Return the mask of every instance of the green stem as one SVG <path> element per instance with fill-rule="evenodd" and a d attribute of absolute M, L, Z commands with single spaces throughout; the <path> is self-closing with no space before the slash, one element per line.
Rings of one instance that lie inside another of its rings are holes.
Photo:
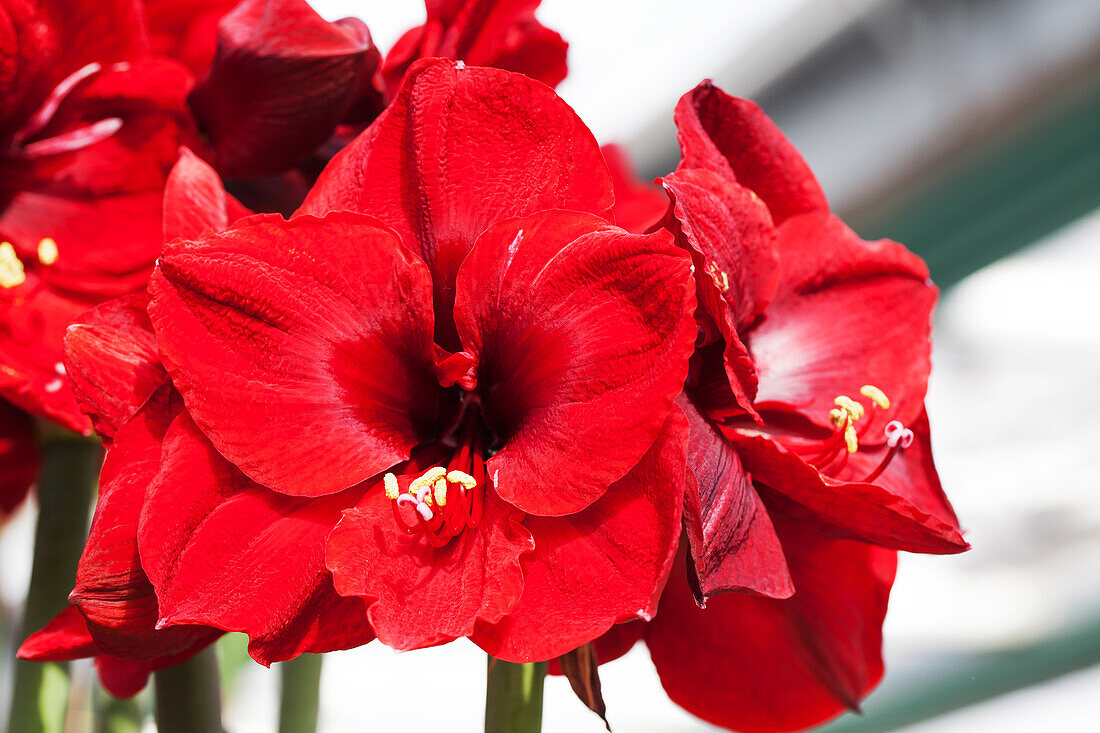
<path fill-rule="evenodd" d="M 156 698 L 156 717 L 158 733 L 222 733 L 219 672 L 214 647 L 211 646 L 185 662 L 159 670 L 154 674 Z"/>
<path fill-rule="evenodd" d="M 315 733 L 317 725 L 319 706 L 319 687 L 323 657 L 316 654 L 303 654 L 297 658 L 280 664 L 281 692 L 278 733 Z"/>
<path fill-rule="evenodd" d="M 23 639 L 42 627 L 66 606 L 68 594 L 74 585 L 76 567 L 86 537 L 89 508 L 101 461 L 101 449 L 98 442 L 69 435 L 56 435 L 47 440 L 43 447 L 42 473 L 37 485 L 38 511 L 32 571 L 19 638 Z M 67 710 L 69 687 L 69 669 L 66 663 L 38 663 L 19 660 L 15 663 L 13 693 L 8 730 L 23 733 L 59 733 L 63 730 Z"/>
<path fill-rule="evenodd" d="M 94 733 L 140 733 L 144 719 L 144 711 L 139 697 L 134 697 L 127 699 L 119 699 L 112 696 L 97 685 L 94 694 L 95 721 L 94 728 Z"/>
<path fill-rule="evenodd" d="M 516 664 L 502 661 L 490 657 L 488 663 L 485 722 L 485 733 L 540 733 L 542 721 L 543 684 L 547 668 L 547 662 Z"/>

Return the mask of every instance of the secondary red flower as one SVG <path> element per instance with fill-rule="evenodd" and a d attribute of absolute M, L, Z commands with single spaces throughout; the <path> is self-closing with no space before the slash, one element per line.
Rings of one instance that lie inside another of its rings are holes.
<path fill-rule="evenodd" d="M 189 83 L 187 71 L 171 62 L 148 56 L 139 6 L 132 2 L 27 2 L 3 0 L 0 11 L 0 66 L 7 70 L 0 78 L 0 345 L 0 393 L 16 405 L 75 429 L 87 430 L 87 422 L 77 410 L 61 369 L 61 344 L 64 328 L 75 316 L 101 300 L 142 287 L 159 249 L 161 238 L 161 191 L 181 140 L 186 139 L 189 121 L 184 102 Z"/>
<path fill-rule="evenodd" d="M 533 16 L 542 0 L 425 0 L 427 15 L 425 24 L 409 31 L 401 37 L 387 55 L 381 71 L 387 91 L 392 95 L 405 72 L 417 59 L 439 57 L 460 60 L 471 65 L 495 67 L 524 74 L 555 88 L 567 75 L 566 58 L 568 44 L 556 32 L 541 25 Z"/>
<path fill-rule="evenodd" d="M 932 462 L 923 400 L 928 376 L 930 323 L 936 293 L 923 262 L 895 242 L 863 242 L 828 211 L 826 200 L 804 160 L 759 108 L 704 84 L 683 97 L 676 111 L 683 160 L 678 170 L 662 179 L 674 205 L 665 223 L 692 254 L 699 297 L 700 340 L 681 405 L 688 420 L 690 481 L 684 500 L 685 547 L 652 623 L 618 627 L 598 644 L 602 661 L 616 657 L 643 635 L 669 697 L 710 722 L 743 731 L 793 730 L 814 725 L 857 705 L 882 676 L 881 627 L 893 578 L 896 550 L 945 553 L 967 549 Z"/>
<path fill-rule="evenodd" d="M 290 220 L 253 216 L 224 231 L 167 246 L 152 284 L 151 314 L 163 360 L 188 409 L 167 430 L 161 467 L 142 512 L 138 548 L 159 600 L 162 624 L 198 624 L 249 632 L 262 662 L 262 617 L 301 597 L 314 603 L 323 638 L 336 638 L 340 620 L 368 618 L 377 637 L 399 649 L 417 648 L 467 636 L 504 659 L 545 659 L 590 640 L 618 621 L 651 614 L 676 547 L 684 466 L 682 420 L 671 408 L 683 382 L 695 330 L 688 258 L 667 233 L 632 235 L 607 223 L 611 186 L 599 148 L 573 112 L 544 86 L 516 74 L 437 61 L 415 64 L 390 110 L 330 165 L 301 214 Z"/>

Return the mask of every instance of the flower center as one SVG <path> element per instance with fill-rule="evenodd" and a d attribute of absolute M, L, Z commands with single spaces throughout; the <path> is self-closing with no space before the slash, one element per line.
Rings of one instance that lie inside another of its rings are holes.
<path fill-rule="evenodd" d="M 849 456 L 859 451 L 861 442 L 874 420 L 869 416 L 879 409 L 888 409 L 891 403 L 887 395 L 875 385 L 865 385 L 860 388 L 860 394 L 868 401 L 870 410 L 866 409 L 863 403 L 845 395 L 838 395 L 834 400 L 835 407 L 828 413 L 834 429 L 830 436 L 820 441 L 800 441 L 796 444 L 784 440 L 787 447 L 825 476 L 837 477 L 847 464 Z M 882 473 L 897 454 L 913 442 L 914 434 L 899 421 L 893 420 L 886 425 L 884 432 L 888 451 L 879 464 L 860 481 L 871 482 Z M 868 418 L 861 429 L 856 426 L 864 417 Z"/>
<path fill-rule="evenodd" d="M 476 528 L 482 519 L 486 477 L 480 434 L 475 420 L 466 421 L 459 444 L 447 466 L 434 466 L 415 478 L 388 473 L 384 474 L 384 488 L 387 498 L 391 500 L 395 521 L 407 534 L 421 534 L 433 548 L 442 548 L 468 528 Z"/>

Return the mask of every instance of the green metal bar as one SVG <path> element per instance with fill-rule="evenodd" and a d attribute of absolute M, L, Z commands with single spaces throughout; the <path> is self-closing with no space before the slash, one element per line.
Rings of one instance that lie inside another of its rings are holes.
<path fill-rule="evenodd" d="M 939 674 L 932 675 L 927 667 L 908 677 L 887 675 L 882 687 L 866 700 L 863 716 L 847 716 L 819 730 L 830 733 L 884 733 L 1059 677 L 1100 663 L 1100 616 L 1061 633 L 1015 648 L 971 655 L 961 655 L 937 661 L 935 668 Z"/>
<path fill-rule="evenodd" d="M 1100 85 L 1100 81 L 1017 131 L 976 146 L 958 163 L 944 169 L 893 202 L 849 218 L 854 228 L 867 238 L 887 237 L 904 243 L 927 260 L 934 280 L 946 289 L 978 269 L 1024 247 L 1100 207 Z"/>

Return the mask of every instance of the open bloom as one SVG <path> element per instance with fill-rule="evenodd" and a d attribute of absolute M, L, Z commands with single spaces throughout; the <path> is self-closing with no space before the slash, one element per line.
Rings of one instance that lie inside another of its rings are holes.
<path fill-rule="evenodd" d="M 245 630 L 253 656 L 263 663 L 365 643 L 376 636 L 397 648 L 416 648 L 468 635 L 502 659 L 545 659 L 589 641 L 618 621 L 651 616 L 677 546 L 684 476 L 683 422 L 672 406 L 686 375 L 695 330 L 689 258 L 667 233 L 634 236 L 608 223 L 611 183 L 595 140 L 570 109 L 546 88 L 519 75 L 437 61 L 416 65 L 390 111 L 330 165 L 305 212 L 287 221 L 271 216 L 245 217 L 222 231 L 192 232 L 166 246 L 152 281 L 150 313 L 158 355 L 145 360 L 144 379 L 92 379 L 88 360 L 70 359 L 90 412 L 108 425 L 162 362 L 169 379 L 132 419 L 114 432 L 112 454 L 158 445 L 156 475 L 143 493 L 105 492 L 96 525 L 135 538 L 137 551 L 108 552 L 122 543 L 90 543 L 74 598 L 97 641 L 125 615 L 157 614 L 152 633 Z M 463 167 L 473 151 L 490 158 L 483 167 Z M 168 425 L 149 411 L 166 399 Z M 420 204 L 404 205 L 414 191 Z"/>
<path fill-rule="evenodd" d="M 814 725 L 858 704 L 882 676 L 881 629 L 894 573 L 896 550 L 942 553 L 967 549 L 934 468 L 923 401 L 929 369 L 930 320 L 937 293 L 922 262 L 896 242 L 863 242 L 832 214 L 807 164 L 759 108 L 705 83 L 683 97 L 676 111 L 683 160 L 678 170 L 662 179 L 673 205 L 664 222 L 692 254 L 698 291 L 700 339 L 681 404 L 688 421 L 690 482 L 684 502 L 685 546 L 652 623 L 619 626 L 599 641 L 600 659 L 614 659 L 643 635 L 665 687 L 673 700 L 711 722 L 742 731 L 790 730 Z"/>
<path fill-rule="evenodd" d="M 172 62 L 148 55 L 139 4 L 124 1 L 27 3 L 7 0 L 0 2 L 0 23 L 10 30 L 0 38 L 0 61 L 7 71 L 0 77 L 0 381 L 0 394 L 24 409 L 78 430 L 88 426 L 74 403 L 60 364 L 63 329 L 75 316 L 101 300 L 142 287 L 161 243 L 161 198 L 165 177 L 190 129 L 184 99 L 189 85 L 187 71 Z"/>

